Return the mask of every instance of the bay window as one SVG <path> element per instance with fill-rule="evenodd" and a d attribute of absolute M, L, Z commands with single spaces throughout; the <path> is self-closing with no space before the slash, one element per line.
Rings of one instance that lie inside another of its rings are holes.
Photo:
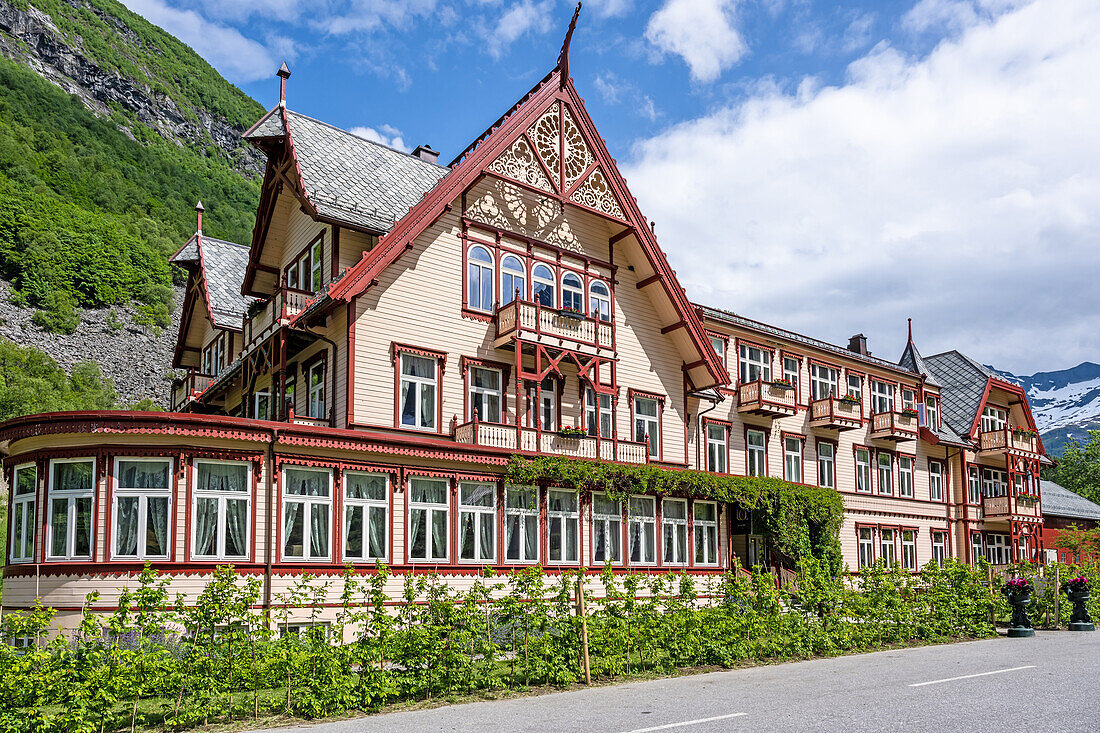
<path fill-rule="evenodd" d="M 506 560 L 524 563 L 534 563 L 539 561 L 539 493 L 536 487 L 508 486 L 505 492 L 505 544 Z"/>
<path fill-rule="evenodd" d="M 760 380 L 771 381 L 771 366 L 772 352 L 746 344 L 741 344 L 739 350 L 740 380 L 742 384 Z"/>
<path fill-rule="evenodd" d="M 332 478 L 331 470 L 300 467 L 296 466 L 283 468 L 283 558 L 310 561 L 327 560 L 331 558 L 330 550 L 332 500 L 331 492 Z"/>
<path fill-rule="evenodd" d="M 727 427 L 721 424 L 707 423 L 707 471 L 719 473 L 725 473 L 727 468 Z"/>
<path fill-rule="evenodd" d="M 307 376 L 308 395 L 307 414 L 309 418 L 324 419 L 326 411 L 325 388 L 326 362 L 322 358 L 309 366 Z"/>
<path fill-rule="evenodd" d="M 166 559 L 169 554 L 169 541 L 172 459 L 116 458 L 113 518 L 114 527 L 112 557 L 142 559 Z"/>
<path fill-rule="evenodd" d="M 94 520 L 95 460 L 89 459 L 54 459 L 50 464 L 49 507 L 47 531 L 47 559 L 91 559 L 91 546 Z"/>
<path fill-rule="evenodd" d="M 864 527 L 858 529 L 858 546 L 859 562 L 860 568 L 871 567 L 874 563 L 874 550 L 872 529 Z"/>
<path fill-rule="evenodd" d="M 549 489 L 547 493 L 548 506 L 547 517 L 549 563 L 575 563 L 579 561 L 579 518 L 578 495 L 573 491 Z"/>
<path fill-rule="evenodd" d="M 871 380 L 872 408 L 875 413 L 879 413 L 892 412 L 894 408 L 894 388 L 891 384 L 877 380 Z"/>
<path fill-rule="evenodd" d="M 469 419 L 473 419 L 475 412 L 480 420 L 493 423 L 500 423 L 502 419 L 502 372 L 498 369 L 476 366 L 469 366 L 469 398 L 470 412 Z"/>
<path fill-rule="evenodd" d="M 718 523 L 717 506 L 715 502 L 694 501 L 693 506 L 693 524 L 695 557 L 694 561 L 696 565 L 716 565 L 718 561 Z"/>
<path fill-rule="evenodd" d="M 622 559 L 621 549 L 622 511 L 620 502 L 613 500 L 606 494 L 593 494 L 593 562 L 600 563 L 619 563 Z"/>
<path fill-rule="evenodd" d="M 818 442 L 816 447 L 817 451 L 818 475 L 818 485 L 827 488 L 835 488 L 835 448 L 832 443 Z"/>
<path fill-rule="evenodd" d="M 194 483 L 193 487 L 192 558 L 198 560 L 248 559 L 250 545 L 249 526 L 251 494 L 250 465 L 242 461 L 218 461 L 195 460 L 193 469 Z"/>
<path fill-rule="evenodd" d="M 526 271 L 523 263 L 517 256 L 507 255 L 502 259 L 501 271 L 502 287 L 501 300 L 503 304 L 511 303 L 517 296 L 521 300 L 527 299 L 526 286 Z"/>
<path fill-rule="evenodd" d="M 887 567 L 892 566 L 895 561 L 895 530 L 887 528 L 880 529 L 880 556 Z"/>
<path fill-rule="evenodd" d="M 550 268 L 545 265 L 539 264 L 533 268 L 533 297 L 534 301 L 548 308 L 556 308 L 556 289 L 554 276 Z"/>
<path fill-rule="evenodd" d="M 893 477 L 892 458 L 889 453 L 882 452 L 878 452 L 877 457 L 878 487 L 878 493 L 881 495 L 893 495 Z"/>
<path fill-rule="evenodd" d="M 747 475 L 752 476 L 766 476 L 766 440 L 764 432 L 759 430 L 749 430 L 746 434 L 747 460 Z"/>
<path fill-rule="evenodd" d="M 411 561 L 432 562 L 446 561 L 449 556 L 448 548 L 449 524 L 449 486 L 447 480 L 430 478 L 412 477 L 409 483 L 409 517 L 408 521 L 409 557 Z"/>
<path fill-rule="evenodd" d="M 598 393 L 590 386 L 585 386 L 585 405 L 587 428 L 588 435 L 595 437 L 608 438 L 612 437 L 612 402 L 611 395 L 606 393 Z"/>
<path fill-rule="evenodd" d="M 33 561 L 36 523 L 35 516 L 37 481 L 37 472 L 34 464 L 25 464 L 15 467 L 12 493 L 11 520 L 12 525 L 10 558 L 13 563 Z"/>
<path fill-rule="evenodd" d="M 388 489 L 388 476 L 383 473 L 356 471 L 344 471 L 343 476 L 345 517 L 344 560 L 360 562 L 384 561 L 387 557 L 387 537 L 389 524 Z"/>
<path fill-rule="evenodd" d="M 784 437 L 784 467 L 785 479 L 790 482 L 797 483 L 802 483 L 802 439 L 795 437 Z"/>
<path fill-rule="evenodd" d="M 459 560 L 491 563 L 495 560 L 496 493 L 496 485 L 492 483 L 478 482 L 460 482 L 459 487 L 459 521 L 458 526 Z"/>
<path fill-rule="evenodd" d="M 687 549 L 688 526 L 687 501 L 676 499 L 664 499 L 662 506 L 663 562 L 668 565 L 683 565 L 688 562 Z"/>
<path fill-rule="evenodd" d="M 913 469 L 914 459 L 910 456 L 898 456 L 899 474 L 899 496 L 907 498 L 913 498 L 914 494 L 914 480 Z"/>
<path fill-rule="evenodd" d="M 934 501 L 942 501 L 944 497 L 943 495 L 944 469 L 943 464 L 937 461 L 931 461 L 929 464 L 929 487 L 930 499 Z"/>
<path fill-rule="evenodd" d="M 494 261 L 492 256 L 486 248 L 479 246 L 470 247 L 467 259 L 467 307 L 471 309 L 486 312 L 492 312 L 494 305 L 493 291 L 494 287 Z"/>
<path fill-rule="evenodd" d="M 639 443 L 648 441 L 650 458 L 658 459 L 660 455 L 660 443 L 658 409 L 658 400 L 646 397 L 634 397 L 634 415 L 635 431 L 634 440 Z"/>
<path fill-rule="evenodd" d="M 911 530 L 901 530 L 902 563 L 904 568 L 911 571 L 917 570 L 916 555 L 916 548 L 915 531 Z"/>
<path fill-rule="evenodd" d="M 576 274 L 567 271 L 562 278 L 562 308 L 583 314 L 585 312 L 584 307 L 584 292 L 581 280 Z"/>
<path fill-rule="evenodd" d="M 435 430 L 437 425 L 436 407 L 437 399 L 437 362 L 435 358 L 420 356 L 404 352 L 400 356 L 401 373 L 400 382 L 400 426 L 423 430 Z"/>
<path fill-rule="evenodd" d="M 930 395 L 925 397 L 925 413 L 926 427 L 933 431 L 937 430 L 939 426 L 938 417 L 938 397 Z"/>
<path fill-rule="evenodd" d="M 856 483 L 856 492 L 871 493 L 871 483 L 870 451 L 864 448 L 856 448 L 855 453 Z"/>
<path fill-rule="evenodd" d="M 811 364 L 810 370 L 811 376 L 811 395 L 813 400 L 819 400 L 837 396 L 838 392 L 839 373 L 838 369 L 818 364 Z"/>
<path fill-rule="evenodd" d="M 652 564 L 656 562 L 656 500 L 652 497 L 629 497 L 628 506 L 628 546 L 630 562 L 636 564 Z"/>

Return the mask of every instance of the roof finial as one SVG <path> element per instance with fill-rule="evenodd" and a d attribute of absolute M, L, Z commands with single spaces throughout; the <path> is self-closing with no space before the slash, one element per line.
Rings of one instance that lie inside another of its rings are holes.
<path fill-rule="evenodd" d="M 196 205 L 197 219 L 197 228 L 196 233 L 201 235 L 202 231 L 202 220 L 204 209 L 202 202 L 199 200 Z"/>
<path fill-rule="evenodd" d="M 569 77 L 569 50 L 572 36 L 575 29 L 582 3 L 578 2 L 567 31 L 558 60 L 558 67 L 561 71 L 560 80 L 560 88 L 564 89 Z"/>
<path fill-rule="evenodd" d="M 912 325 L 912 318 L 910 317 L 907 319 L 908 323 L 908 342 L 911 343 L 913 342 Z"/>
<path fill-rule="evenodd" d="M 280 107 L 286 107 L 286 95 L 287 79 L 291 76 L 291 72 L 284 60 L 276 74 L 280 77 Z"/>

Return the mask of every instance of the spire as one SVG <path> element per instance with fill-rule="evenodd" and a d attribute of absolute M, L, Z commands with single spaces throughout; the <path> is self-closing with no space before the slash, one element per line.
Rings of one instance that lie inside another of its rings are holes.
<path fill-rule="evenodd" d="M 277 73 L 277 76 L 280 77 L 280 99 L 279 106 L 284 107 L 286 106 L 286 95 L 287 81 L 292 74 L 284 60 Z"/>
<path fill-rule="evenodd" d="M 202 231 L 202 220 L 204 209 L 202 202 L 199 200 L 196 205 L 195 209 L 197 214 L 197 228 L 196 233 L 201 235 Z"/>
<path fill-rule="evenodd" d="M 582 6 L 582 2 L 578 2 L 567 31 L 558 60 L 558 67 L 561 72 L 560 85 L 563 89 L 569 78 L 569 50 L 572 36 L 575 29 L 579 14 Z"/>
<path fill-rule="evenodd" d="M 912 323 L 912 318 L 910 317 L 907 319 L 908 323 L 908 343 L 913 344 Z"/>

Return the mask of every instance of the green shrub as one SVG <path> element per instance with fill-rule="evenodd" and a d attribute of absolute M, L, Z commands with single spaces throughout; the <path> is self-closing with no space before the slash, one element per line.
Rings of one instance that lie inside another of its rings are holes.
<path fill-rule="evenodd" d="M 40 301 L 39 308 L 32 317 L 32 322 L 50 333 L 73 334 L 80 325 L 80 317 L 76 310 L 74 301 L 65 291 L 51 291 Z"/>

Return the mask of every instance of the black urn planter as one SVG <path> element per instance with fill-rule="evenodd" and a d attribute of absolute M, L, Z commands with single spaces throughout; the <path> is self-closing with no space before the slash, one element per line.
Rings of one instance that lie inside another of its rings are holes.
<path fill-rule="evenodd" d="M 1088 590 L 1079 591 L 1075 591 L 1065 588 L 1066 595 L 1073 605 L 1069 627 L 1069 631 L 1095 631 L 1095 626 L 1091 618 L 1086 605 L 1090 597 Z"/>
<path fill-rule="evenodd" d="M 1005 588 L 1004 594 L 1012 609 L 1012 616 L 1007 634 L 1010 638 L 1030 637 L 1035 635 L 1033 626 L 1028 614 L 1027 609 L 1031 602 L 1032 589 L 1028 588 L 1024 590 L 1012 590 Z"/>

